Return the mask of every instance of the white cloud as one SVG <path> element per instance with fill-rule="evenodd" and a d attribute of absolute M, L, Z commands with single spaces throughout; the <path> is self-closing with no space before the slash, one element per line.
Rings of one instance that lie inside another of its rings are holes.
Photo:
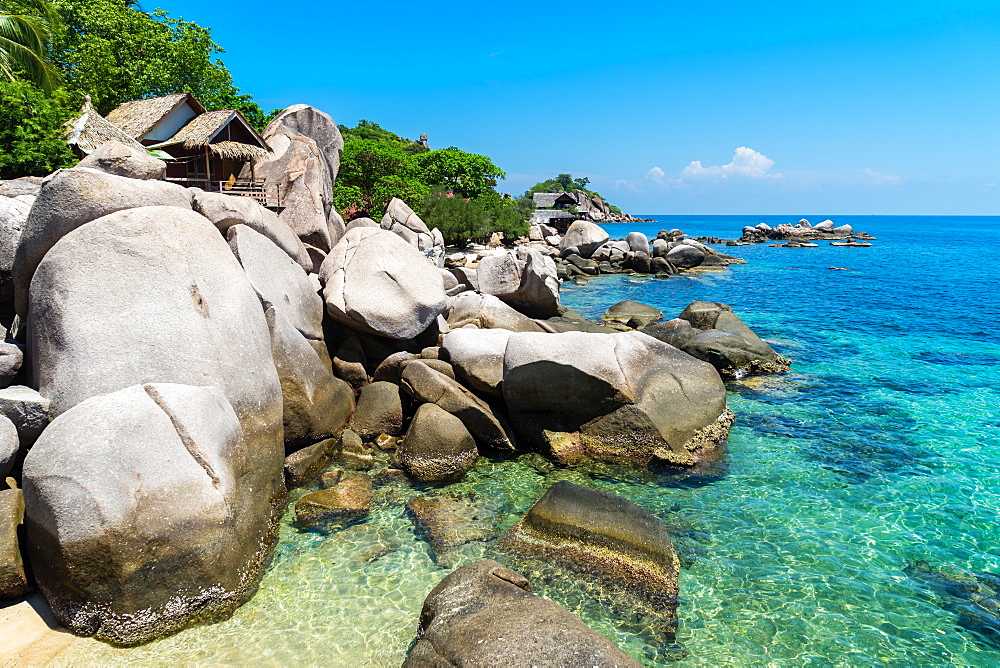
<path fill-rule="evenodd" d="M 645 179 L 648 184 L 661 188 L 685 188 L 689 186 L 680 179 L 669 177 L 666 174 L 660 167 L 655 166 L 646 173 Z"/>
<path fill-rule="evenodd" d="M 877 185 L 898 185 L 902 180 L 900 176 L 884 175 L 869 168 L 864 168 L 860 171 L 870 178 L 870 183 Z"/>
<path fill-rule="evenodd" d="M 714 178 L 727 179 L 731 176 L 754 179 L 778 180 L 783 178 L 782 174 L 768 172 L 775 162 L 759 152 L 747 147 L 738 147 L 735 151 L 731 162 L 724 165 L 703 166 L 701 161 L 695 160 L 682 170 L 682 176 L 697 178 Z"/>

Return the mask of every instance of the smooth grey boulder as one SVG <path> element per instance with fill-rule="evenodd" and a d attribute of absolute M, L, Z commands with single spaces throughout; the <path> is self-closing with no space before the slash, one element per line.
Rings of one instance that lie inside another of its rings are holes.
<path fill-rule="evenodd" d="M 694 246 L 686 243 L 681 243 L 670 249 L 664 257 L 673 265 L 680 268 L 693 268 L 699 266 L 705 261 L 706 253 Z"/>
<path fill-rule="evenodd" d="M 401 199 L 394 197 L 389 203 L 385 214 L 381 222 L 381 228 L 391 230 L 397 224 L 409 230 L 415 234 L 430 234 L 430 230 L 418 215 L 404 202 Z"/>
<path fill-rule="evenodd" d="M 282 393 L 284 441 L 294 444 L 321 439 L 339 433 L 347 423 L 354 409 L 354 392 L 346 382 L 334 376 L 320 359 L 315 350 L 296 328 L 271 304 L 265 303 L 265 316 L 270 332 L 272 354 Z"/>
<path fill-rule="evenodd" d="M 260 300 L 224 239 L 206 218 L 189 210 L 162 206 L 119 211 L 89 223 L 64 236 L 46 255 L 31 282 L 28 347 L 33 383 L 51 403 L 50 412 L 55 417 L 88 398 L 147 382 L 172 382 L 187 385 L 213 385 L 223 390 L 258 452 L 260 466 L 280 478 L 282 447 L 282 394 L 273 360 L 270 336 Z"/>
<path fill-rule="evenodd" d="M 314 261 L 308 249 L 286 223 L 282 222 L 276 213 L 262 206 L 251 198 L 204 191 L 192 187 L 192 206 L 194 210 L 207 218 L 225 235 L 232 226 L 242 224 L 265 236 L 307 272 L 314 272 Z"/>
<path fill-rule="evenodd" d="M 503 362 L 504 354 L 508 340 L 512 332 L 505 329 L 456 329 L 444 335 L 442 341 L 442 350 L 454 369 L 458 378 L 473 390 L 492 397 L 502 398 Z"/>
<path fill-rule="evenodd" d="M 270 458 L 243 429 L 231 405 L 217 388 L 159 383 L 133 386 L 83 401 L 56 418 L 27 455 L 24 465 L 25 528 L 32 570 L 58 622 L 75 633 L 125 645 L 146 642 L 190 624 L 226 615 L 252 594 L 266 563 L 276 531 L 277 514 L 272 512 L 273 478 L 281 475 L 281 452 L 277 453 L 275 471 L 262 465 Z"/>
<path fill-rule="evenodd" d="M 372 382 L 378 382 L 383 381 L 399 385 L 401 381 L 401 375 L 406 364 L 410 361 L 417 359 L 420 356 L 404 351 L 399 351 L 388 356 L 379 364 L 372 376 Z"/>
<path fill-rule="evenodd" d="M 380 381 L 369 384 L 362 389 L 357 402 L 357 408 L 350 422 L 351 429 L 363 438 L 373 439 L 383 434 L 395 436 L 401 435 L 404 416 L 399 385 L 389 382 Z"/>
<path fill-rule="evenodd" d="M 552 601 L 532 594 L 528 579 L 492 560 L 480 560 L 460 567 L 446 577 L 432 590 L 424 601 L 417 632 L 417 640 L 403 664 L 403 668 L 442 668 L 446 666 L 615 666 L 622 668 L 637 668 L 641 665 L 603 636 L 590 629 L 575 615 Z"/>
<path fill-rule="evenodd" d="M 26 196 L 32 197 L 37 196 L 43 181 L 43 177 L 31 176 L 26 176 L 8 180 L 0 180 L 0 196 L 11 198 Z"/>
<path fill-rule="evenodd" d="M 685 343 L 700 331 L 692 327 L 691 323 L 686 320 L 680 318 L 676 318 L 665 322 L 650 325 L 640 330 L 640 331 L 661 341 L 677 348 L 682 348 Z"/>
<path fill-rule="evenodd" d="M 323 440 L 297 450 L 285 457 L 283 467 L 286 485 L 289 487 L 301 485 L 318 476 L 322 470 L 329 462 L 336 439 L 331 438 Z"/>
<path fill-rule="evenodd" d="M 723 377 L 731 378 L 747 373 L 781 373 L 789 370 L 791 362 L 780 356 L 765 342 L 756 335 L 726 304 L 700 301 L 695 301 L 685 308 L 678 319 L 691 323 L 692 335 L 678 343 L 678 347 L 693 356 L 712 364 Z"/>
<path fill-rule="evenodd" d="M 406 364 L 401 377 L 402 387 L 412 396 L 420 402 L 437 404 L 441 408 L 459 418 L 480 446 L 499 451 L 511 451 L 515 449 L 504 428 L 487 404 L 453 379 L 434 369 L 424 360 L 415 360 Z"/>
<path fill-rule="evenodd" d="M 360 331 L 396 339 L 410 339 L 424 332 L 447 307 L 447 299 L 439 271 L 420 252 L 393 233 L 381 229 L 357 228 L 347 232 L 323 263 L 320 276 L 325 285 L 323 294 L 328 314 L 335 320 Z"/>
<path fill-rule="evenodd" d="M 142 181 L 85 169 L 75 168 L 56 171 L 45 180 L 37 200 L 32 208 L 18 242 L 13 269 L 16 312 L 23 318 L 27 316 L 29 287 L 36 269 L 44 256 L 64 236 L 89 222 L 114 212 L 141 207 L 156 206 L 167 206 L 191 210 L 191 193 L 179 185 L 162 181 Z"/>
<path fill-rule="evenodd" d="M 845 223 L 845 225 L 834 227 L 830 232 L 837 235 L 853 235 L 853 229 L 851 225 Z"/>
<path fill-rule="evenodd" d="M 828 233 L 833 232 L 835 225 L 832 220 L 828 219 L 813 226 L 813 230 Z"/>
<path fill-rule="evenodd" d="M 471 324 L 480 329 L 503 329 L 514 331 L 540 332 L 545 330 L 532 319 L 514 309 L 495 296 L 473 292 L 467 292 L 454 297 L 451 301 L 447 319 L 451 329 L 457 329 Z"/>
<path fill-rule="evenodd" d="M 548 562 L 553 561 L 570 570 L 597 577 L 617 591 L 615 598 L 619 600 L 633 598 L 647 603 L 650 612 L 657 617 L 658 624 L 666 633 L 666 640 L 672 643 L 677 623 L 679 564 L 667 529 L 659 519 L 634 503 L 614 494 L 560 480 L 552 486 L 500 540 L 502 549 Z"/>
<path fill-rule="evenodd" d="M 17 429 L 13 422 L 6 417 L 0 416 L 0 484 L 10 472 L 14 465 L 16 457 L 20 448 L 20 442 Z"/>
<path fill-rule="evenodd" d="M 464 476 L 474 465 L 479 453 L 475 441 L 461 420 L 433 403 L 425 403 L 418 408 L 397 451 L 397 460 L 410 477 L 421 482 L 441 483 L 455 481 Z"/>
<path fill-rule="evenodd" d="M 702 455 L 715 451 L 700 436 L 727 415 L 725 388 L 714 367 L 640 332 L 608 334 L 566 332 L 557 334 L 514 333 L 509 337 L 504 356 L 503 393 L 517 436 L 530 445 L 545 446 L 543 432 L 578 432 L 590 456 L 600 460 L 649 462 L 653 457 L 681 465 L 694 465 Z"/>
<path fill-rule="evenodd" d="M 663 313 L 655 307 L 631 300 L 625 300 L 609 307 L 602 317 L 602 321 L 628 325 L 636 330 L 663 319 Z"/>
<path fill-rule="evenodd" d="M 562 250 L 573 247 L 577 248 L 580 255 L 588 259 L 593 252 L 610 238 L 608 233 L 598 225 L 589 221 L 577 220 L 570 225 L 561 242 L 560 246 Z"/>
<path fill-rule="evenodd" d="M 308 526 L 331 522 L 339 523 L 364 518 L 371 510 L 373 485 L 370 477 L 366 475 L 353 475 L 339 481 L 332 487 L 308 494 L 295 503 L 296 520 L 299 524 Z"/>
<path fill-rule="evenodd" d="M 347 382 L 355 392 L 360 392 L 370 381 L 367 370 L 367 358 L 362 345 L 357 336 L 349 335 L 341 344 L 334 353 L 332 360 L 333 369 L 339 378 Z"/>
<path fill-rule="evenodd" d="M 653 240 L 652 245 L 652 256 L 657 257 L 665 257 L 670 249 L 668 242 L 663 239 L 658 238 Z"/>
<path fill-rule="evenodd" d="M 227 238 L 230 248 L 241 264 L 251 284 L 261 297 L 272 305 L 307 339 L 318 340 L 323 338 L 322 322 L 323 302 L 303 269 L 266 237 L 245 225 L 234 225 L 227 231 Z"/>
<path fill-rule="evenodd" d="M 24 356 L 21 346 L 11 342 L 4 341 L 0 343 L 0 387 L 7 387 L 12 384 L 21 368 Z"/>
<path fill-rule="evenodd" d="M 376 221 L 368 217 L 354 218 L 346 225 L 346 232 L 356 228 L 361 227 L 381 228 L 380 224 Z"/>
<path fill-rule="evenodd" d="M 625 240 L 628 246 L 628 249 L 633 251 L 649 253 L 650 249 L 649 241 L 646 235 L 640 232 L 631 232 L 626 235 Z"/>
<path fill-rule="evenodd" d="M 280 112 L 269 124 L 265 131 L 265 137 L 280 131 L 290 136 L 304 136 L 314 140 L 327 168 L 334 186 L 339 171 L 344 145 L 343 137 L 334 119 L 323 111 L 306 104 L 295 104 Z"/>
<path fill-rule="evenodd" d="M 17 245 L 30 211 L 31 205 L 17 198 L 0 196 L 0 301 L 6 301 L 14 296 L 12 273 Z"/>
<path fill-rule="evenodd" d="M 19 535 L 19 528 L 23 521 L 24 511 L 23 495 L 21 489 L 0 489 L 0 601 L 22 596 L 32 590 L 24 566 Z"/>
<path fill-rule="evenodd" d="M 553 260 L 530 248 L 519 247 L 516 254 L 512 252 L 485 257 L 479 262 L 476 272 L 478 289 L 483 293 L 495 296 L 530 317 L 550 317 L 559 314 L 559 284 L 555 265 Z"/>
<path fill-rule="evenodd" d="M 117 141 L 112 140 L 102 144 L 78 163 L 77 167 L 94 169 L 107 173 L 134 179 L 147 180 L 153 180 L 162 178 L 166 171 L 166 162 L 154 157 L 145 151 L 129 146 Z"/>
<path fill-rule="evenodd" d="M 11 421 L 16 427 L 22 446 L 29 448 L 50 422 L 50 402 L 35 390 L 25 386 L 11 386 L 0 390 L 0 415 Z"/>

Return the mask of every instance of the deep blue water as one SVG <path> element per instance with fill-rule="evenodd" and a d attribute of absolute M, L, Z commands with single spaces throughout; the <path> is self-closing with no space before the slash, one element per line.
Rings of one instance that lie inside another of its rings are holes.
<path fill-rule="evenodd" d="M 907 567 L 1000 574 L 1000 389 L 1000 338 L 998 334 L 1000 218 L 834 217 L 878 237 L 871 248 L 784 249 L 764 246 L 720 247 L 750 262 L 715 273 L 657 278 L 609 276 L 563 286 L 563 303 L 594 318 L 622 298 L 654 303 L 670 318 L 695 299 L 728 302 L 747 323 L 795 363 L 790 374 L 752 378 L 730 384 L 729 402 L 738 417 L 729 439 L 726 475 L 695 481 L 609 470 L 600 475 L 567 468 L 544 474 L 518 462 L 482 459 L 466 479 L 439 491 L 473 495 L 498 511 L 498 531 L 510 526 L 556 480 L 565 479 L 613 491 L 640 504 L 667 523 L 682 561 L 679 647 L 664 647 L 635 620 L 622 616 L 571 578 L 544 583 L 528 572 L 536 591 L 568 607 L 646 665 L 713 666 L 775 665 L 990 666 L 1000 665 L 1000 631 L 983 611 L 1000 610 L 1000 600 L 952 582 L 943 593 Z M 92 640 L 78 640 L 51 665 L 400 665 L 412 640 L 423 598 L 452 568 L 437 565 L 403 508 L 407 500 L 427 490 L 405 487 L 380 491 L 371 517 L 361 526 L 328 536 L 295 530 L 292 510 L 286 515 L 277 554 L 255 597 L 225 622 L 193 628 L 138 648 L 120 650 Z M 684 217 L 661 217 L 657 223 L 606 226 L 613 236 L 678 227 L 690 234 L 736 238 L 744 224 L 794 222 L 800 217 Z M 477 542 L 463 560 L 480 558 L 489 546 Z M 378 559 L 358 558 L 381 544 L 388 546 Z M 311 488 L 295 490 L 293 501 Z"/>

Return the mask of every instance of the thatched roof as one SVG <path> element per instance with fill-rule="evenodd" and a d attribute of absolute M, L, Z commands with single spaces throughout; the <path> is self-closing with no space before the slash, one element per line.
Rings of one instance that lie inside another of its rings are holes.
<path fill-rule="evenodd" d="M 150 148 L 161 148 L 181 144 L 188 149 L 206 147 L 221 158 L 244 161 L 265 156 L 270 150 L 266 143 L 238 110 L 220 110 L 201 113 L 192 119 L 172 137 L 168 140 L 154 145 Z M 234 121 L 255 140 L 254 144 L 223 139 L 213 142 L 227 126 Z"/>
<path fill-rule="evenodd" d="M 141 151 L 147 150 L 140 143 L 103 117 L 94 108 L 88 95 L 81 109 L 80 116 L 67 122 L 67 143 L 71 148 L 75 148 L 84 154 L 88 155 L 99 146 L 109 141 L 116 141 Z"/>
<path fill-rule="evenodd" d="M 156 125 L 173 111 L 186 102 L 197 114 L 204 113 L 204 107 L 189 93 L 178 93 L 169 95 L 126 102 L 109 112 L 107 120 L 117 126 L 135 139 L 141 139 L 151 132 Z"/>
<path fill-rule="evenodd" d="M 567 205 L 576 204 L 576 199 L 571 195 L 564 192 L 558 192 L 554 193 L 533 193 L 533 201 L 536 208 L 545 209 L 554 207 L 560 203 Z"/>

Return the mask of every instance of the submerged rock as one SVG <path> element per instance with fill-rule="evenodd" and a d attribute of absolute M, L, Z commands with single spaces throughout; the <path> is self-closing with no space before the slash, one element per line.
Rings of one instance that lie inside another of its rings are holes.
<path fill-rule="evenodd" d="M 654 516 L 626 499 L 600 490 L 561 481 L 553 485 L 500 540 L 502 549 L 543 561 L 555 561 L 571 570 L 597 577 L 619 590 L 622 597 L 635 598 L 657 616 L 668 641 L 672 642 L 677 622 L 676 614 L 678 591 L 679 563 L 666 527 Z"/>
<path fill-rule="evenodd" d="M 557 604 L 533 594 L 526 578 L 494 561 L 482 560 L 461 567 L 442 580 L 425 599 L 417 632 L 417 641 L 404 662 L 404 668 L 439 668 L 446 666 L 613 666 L 631 668 L 641 666 L 604 637 L 590 629 L 576 616 Z"/>
<path fill-rule="evenodd" d="M 610 306 L 602 317 L 602 321 L 624 324 L 635 329 L 641 329 L 664 318 L 662 312 L 655 307 L 631 300 L 626 300 Z"/>
<path fill-rule="evenodd" d="M 370 511 L 372 498 L 372 481 L 367 475 L 354 475 L 338 482 L 332 487 L 309 494 L 301 498 L 295 505 L 296 519 L 299 524 L 309 526 L 324 522 L 358 519 L 367 515 Z"/>
<path fill-rule="evenodd" d="M 427 540 L 434 554 L 435 563 L 439 565 L 447 565 L 455 553 L 462 553 L 456 549 L 469 543 L 487 540 L 493 538 L 496 532 L 493 513 L 480 502 L 470 496 L 436 496 L 424 495 L 411 500 L 406 507 L 416 524 L 419 534 Z"/>

